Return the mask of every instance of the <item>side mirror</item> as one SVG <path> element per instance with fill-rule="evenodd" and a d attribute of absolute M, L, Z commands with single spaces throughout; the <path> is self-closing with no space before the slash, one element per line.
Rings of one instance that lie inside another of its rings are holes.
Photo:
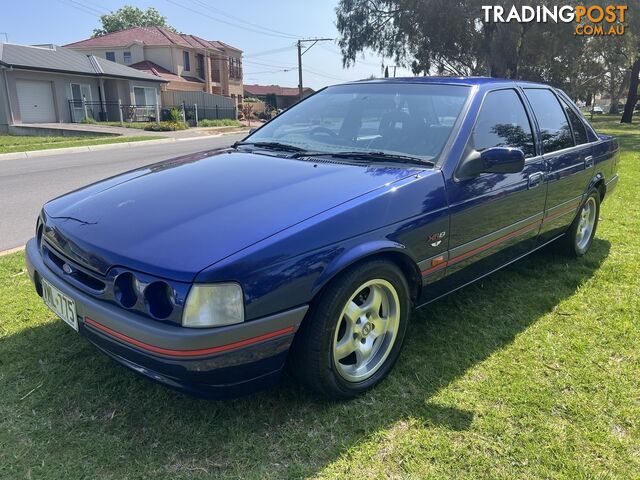
<path fill-rule="evenodd" d="M 500 173 L 504 174 L 521 172 L 524 168 L 525 160 L 524 154 L 522 150 L 517 148 L 501 147 L 493 147 L 481 151 L 473 150 L 463 162 L 459 170 L 459 177 L 464 178 L 474 177 L 482 173 Z"/>

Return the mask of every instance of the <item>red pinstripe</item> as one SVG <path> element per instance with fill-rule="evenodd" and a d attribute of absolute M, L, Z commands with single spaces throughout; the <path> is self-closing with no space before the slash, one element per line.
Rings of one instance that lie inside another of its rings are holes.
<path fill-rule="evenodd" d="M 422 275 L 425 276 L 433 272 L 445 267 L 456 263 L 510 239 L 538 227 L 543 224 L 560 216 L 570 212 L 576 208 L 580 202 L 576 202 L 569 207 L 549 215 L 542 220 L 539 220 L 526 225 L 514 231 L 497 238 L 487 243 L 452 258 L 447 261 L 422 271 Z"/>
<path fill-rule="evenodd" d="M 188 357 L 219 353 L 243 347 L 288 334 L 293 333 L 295 327 L 288 327 L 262 335 L 220 346 L 191 350 L 182 350 L 168 349 L 148 344 L 116 331 L 86 316 L 83 321 L 93 327 L 121 341 L 135 346 L 151 352 L 169 356 L 180 357 Z"/>

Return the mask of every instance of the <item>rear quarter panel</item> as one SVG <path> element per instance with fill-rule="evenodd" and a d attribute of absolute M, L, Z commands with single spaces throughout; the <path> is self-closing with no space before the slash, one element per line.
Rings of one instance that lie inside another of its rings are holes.
<path fill-rule="evenodd" d="M 593 144 L 594 170 L 595 175 L 592 183 L 602 178 L 607 183 L 613 179 L 618 174 L 618 164 L 620 156 L 620 151 L 619 144 L 616 138 L 608 135 L 599 135 L 599 140 Z"/>

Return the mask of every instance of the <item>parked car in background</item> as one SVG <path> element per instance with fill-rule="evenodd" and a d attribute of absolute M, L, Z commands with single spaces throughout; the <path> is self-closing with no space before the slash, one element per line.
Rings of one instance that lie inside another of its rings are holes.
<path fill-rule="evenodd" d="M 604 110 L 599 106 L 593 106 L 589 111 L 593 113 L 594 114 L 599 115 L 604 114 Z"/>
<path fill-rule="evenodd" d="M 100 182 L 47 202 L 38 219 L 35 238 L 26 247 L 28 271 L 45 303 L 67 323 L 119 363 L 155 381 L 194 394 L 216 396 L 243 393 L 275 383 L 286 364 L 301 382 L 326 395 L 344 397 L 359 395 L 386 377 L 400 354 L 412 310 L 464 286 L 554 241 L 568 256 L 584 256 L 594 240 L 601 201 L 611 193 L 617 183 L 618 142 L 612 137 L 597 134 L 564 93 L 541 84 L 477 78 L 395 78 L 348 83 L 325 88 L 282 113 L 231 148 L 161 162 Z"/>

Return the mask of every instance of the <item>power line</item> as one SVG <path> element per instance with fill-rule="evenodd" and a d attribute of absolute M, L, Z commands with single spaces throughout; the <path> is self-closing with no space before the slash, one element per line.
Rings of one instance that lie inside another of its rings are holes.
<path fill-rule="evenodd" d="M 277 72 L 298 70 L 296 66 L 290 65 L 276 64 L 260 62 L 249 60 L 243 60 L 244 63 L 251 65 L 267 67 L 281 68 Z M 320 70 L 314 68 L 306 67 L 306 69 L 310 74 L 334 80 L 342 81 L 346 81 L 346 79 L 333 75 L 331 73 Z M 250 72 L 253 74 L 257 74 L 262 72 Z"/>
<path fill-rule="evenodd" d="M 252 58 L 262 56 L 267 56 L 286 51 L 295 48 L 295 44 L 292 44 L 285 47 L 269 50 L 253 53 L 243 55 L 244 58 Z"/>
<path fill-rule="evenodd" d="M 342 53 L 337 50 L 334 49 L 325 44 L 323 44 L 319 46 L 324 49 L 326 51 L 339 56 L 342 57 Z M 367 62 L 356 58 L 355 62 L 363 65 L 372 66 L 380 68 L 382 67 L 382 64 L 375 64 L 371 62 Z"/>
<path fill-rule="evenodd" d="M 258 62 L 256 61 L 243 59 L 243 62 L 251 65 L 255 65 L 271 67 L 275 67 L 290 68 L 294 67 L 294 65 L 285 65 L 268 63 Z"/>
<path fill-rule="evenodd" d="M 71 0 L 63 1 L 65 0 L 57 0 L 61 3 L 65 5 L 92 16 L 93 17 L 97 16 L 102 14 L 96 10 L 92 10 L 91 7 L 82 4 Z"/>
<path fill-rule="evenodd" d="M 182 8 L 196 14 L 204 16 L 216 22 L 241 29 L 247 31 L 267 36 L 277 37 L 284 38 L 295 38 L 289 35 L 283 35 L 274 33 L 270 33 L 263 30 L 259 30 L 254 28 L 247 27 L 243 25 L 232 22 L 215 17 L 209 14 L 192 8 L 186 5 L 181 4 L 173 0 L 165 0 L 169 3 Z"/>
<path fill-rule="evenodd" d="M 266 27 L 255 23 L 250 22 L 243 18 L 232 15 L 225 12 L 208 4 L 202 0 L 190 0 L 193 4 L 199 5 L 203 8 L 206 8 L 219 14 L 232 19 L 237 20 L 262 30 L 267 31 L 281 35 L 287 36 L 291 38 L 299 38 L 299 35 L 295 35 L 285 32 Z"/>
<path fill-rule="evenodd" d="M 269 74 L 278 73 L 284 73 L 297 70 L 298 69 L 294 67 L 294 68 L 285 69 L 271 70 L 266 71 L 250 72 L 244 72 L 245 75 Z"/>
<path fill-rule="evenodd" d="M 322 77 L 333 80 L 342 81 L 348 81 L 347 79 L 335 76 L 329 73 L 312 69 L 306 67 L 306 72 L 307 70 L 310 74 Z"/>
<path fill-rule="evenodd" d="M 102 5 L 94 1 L 88 0 L 82 0 L 85 2 L 83 3 L 89 4 L 89 5 L 94 7 L 99 10 L 110 13 L 111 11 Z"/>

